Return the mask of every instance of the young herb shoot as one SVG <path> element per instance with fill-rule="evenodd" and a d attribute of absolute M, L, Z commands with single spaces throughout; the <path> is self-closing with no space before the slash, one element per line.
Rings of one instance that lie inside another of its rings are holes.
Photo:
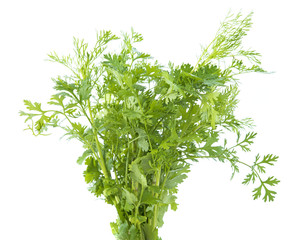
<path fill-rule="evenodd" d="M 257 155 L 253 163 L 242 162 L 239 157 L 239 151 L 249 152 L 257 133 L 251 131 L 243 135 L 243 131 L 252 126 L 251 118 L 237 119 L 234 113 L 238 103 L 237 96 L 239 92 L 238 76 L 245 73 L 266 72 L 261 67 L 260 54 L 255 51 L 242 48 L 242 40 L 252 26 L 252 12 L 244 18 L 240 12 L 236 15 L 229 14 L 222 23 L 211 43 L 202 49 L 202 53 L 194 66 L 188 63 L 177 66 L 171 63 L 163 67 L 149 55 L 136 49 L 135 45 L 143 40 L 142 35 L 132 30 L 130 34 L 124 33 L 120 38 L 109 31 L 98 32 L 95 45 L 91 48 L 82 40 L 74 38 L 74 54 L 66 56 L 58 56 L 54 51 L 48 55 L 50 60 L 64 65 L 72 74 L 53 78 L 56 92 L 47 104 L 51 107 L 45 110 L 40 103 L 23 100 L 28 111 L 19 114 L 26 117 L 25 122 L 29 122 L 28 129 L 35 135 L 44 135 L 50 127 L 62 129 L 68 138 L 79 140 L 85 150 L 78 159 L 77 163 L 86 165 L 84 176 L 91 192 L 98 197 L 103 197 L 108 204 L 114 205 L 118 213 L 118 219 L 111 224 L 112 232 L 118 240 L 159 240 L 158 229 L 164 224 L 163 217 L 169 206 L 173 210 L 177 210 L 176 196 L 179 184 L 183 182 L 190 170 L 190 165 L 202 158 L 209 158 L 230 163 L 233 171 L 232 177 L 238 172 L 240 166 L 248 167 L 250 172 L 244 179 L 243 184 L 258 183 L 253 192 L 253 199 L 261 198 L 265 201 L 273 201 L 276 193 L 272 187 L 280 182 L 274 176 L 263 178 L 267 166 L 272 166 L 279 158 L 271 154 L 264 156 Z M 109 42 L 122 40 L 121 50 L 116 53 L 106 53 Z M 226 136 L 230 132 L 236 134 L 236 144 L 229 146 Z M 222 145 L 219 140 L 225 140 Z"/>

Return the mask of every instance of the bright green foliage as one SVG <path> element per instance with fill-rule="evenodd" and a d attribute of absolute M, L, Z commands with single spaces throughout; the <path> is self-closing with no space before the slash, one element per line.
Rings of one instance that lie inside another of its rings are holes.
<path fill-rule="evenodd" d="M 51 61 L 60 63 L 70 70 L 71 75 L 57 77 L 53 79 L 56 92 L 48 103 L 53 108 L 44 111 L 40 103 L 33 103 L 28 100 L 23 101 L 28 111 L 19 113 L 32 123 L 28 127 L 35 135 L 44 134 L 50 126 L 62 128 L 69 139 L 75 138 L 81 142 L 85 150 L 78 159 L 78 163 L 87 165 L 84 174 L 86 183 L 90 185 L 89 190 L 98 197 L 103 196 L 106 202 L 115 206 L 118 212 L 118 221 L 111 223 L 112 231 L 118 240 L 135 240 L 139 239 L 158 240 L 158 228 L 163 225 L 163 217 L 169 206 L 173 210 L 177 209 L 176 197 L 178 185 L 184 181 L 192 163 L 202 158 L 210 158 L 231 164 L 234 174 L 239 171 L 239 165 L 245 165 L 251 169 L 242 184 L 259 181 L 260 185 L 253 190 L 255 200 L 264 193 L 263 201 L 274 201 L 275 191 L 268 189 L 280 182 L 272 176 L 263 181 L 261 175 L 265 173 L 265 166 L 274 164 L 278 157 L 270 154 L 261 158 L 258 154 L 253 165 L 240 161 L 238 151 L 248 152 L 257 133 L 252 132 L 246 133 L 242 138 L 242 130 L 252 126 L 252 119 L 238 119 L 233 115 L 238 103 L 237 96 L 239 92 L 237 76 L 249 72 L 266 72 L 260 67 L 259 52 L 242 49 L 242 40 L 251 26 L 251 13 L 243 19 L 240 13 L 235 16 L 230 15 L 225 19 L 212 42 L 204 49 L 196 65 L 187 63 L 176 67 L 171 63 L 166 67 L 153 60 L 150 55 L 137 50 L 134 45 L 143 40 L 142 36 L 132 30 L 130 35 L 123 33 L 121 49 L 118 53 L 104 53 L 109 42 L 120 39 L 109 31 L 102 31 L 97 36 L 97 42 L 91 50 L 83 40 L 74 39 L 74 55 L 60 57 L 55 53 L 48 54 Z M 237 142 L 232 146 L 228 146 L 226 135 L 229 131 L 237 135 Z"/>

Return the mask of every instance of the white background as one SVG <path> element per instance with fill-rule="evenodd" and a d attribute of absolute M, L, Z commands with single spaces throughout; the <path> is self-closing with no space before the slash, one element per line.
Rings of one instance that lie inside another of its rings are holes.
<path fill-rule="evenodd" d="M 185 62 L 195 63 L 200 50 L 200 44 L 207 44 L 213 37 L 220 23 L 231 8 L 235 13 L 242 9 L 245 14 L 254 11 L 253 27 L 244 44 L 262 53 L 263 67 L 276 73 L 269 75 L 253 74 L 244 76 L 241 84 L 240 105 L 237 114 L 244 117 L 251 116 L 256 124 L 255 130 L 259 133 L 252 152 L 243 160 L 251 162 L 258 151 L 262 154 L 273 153 L 280 156 L 279 163 L 268 171 L 282 181 L 277 188 L 278 194 L 274 202 L 265 204 L 262 200 L 252 201 L 251 192 L 254 186 L 245 186 L 241 184 L 242 178 L 247 171 L 242 170 L 242 174 L 230 181 L 231 170 L 229 165 L 207 160 L 194 165 L 188 179 L 181 186 L 178 196 L 179 210 L 166 213 L 164 226 L 160 231 L 163 240 L 183 239 L 188 240 L 209 240 L 224 239 L 228 240 L 263 239 L 273 240 L 282 239 L 291 240 L 295 239 L 294 174 L 294 54 L 294 26 L 295 18 L 293 2 L 285 0 L 275 1 L 204 0 L 200 1 L 127 1 L 54 1 L 16 1 L 10 0 L 0 2 L 0 82 L 1 129 L 0 182 L 0 240 L 19 240 L 23 239 L 38 240 L 80 240 L 85 239 L 114 240 L 108 223 L 116 219 L 116 209 L 95 198 L 88 191 L 82 175 L 84 167 L 76 164 L 76 160 L 83 150 L 78 143 L 59 139 L 60 134 L 54 134 L 48 137 L 34 137 L 29 133 L 22 130 L 25 126 L 22 118 L 18 116 L 18 111 L 24 109 L 22 99 L 45 102 L 52 92 L 52 82 L 50 78 L 64 73 L 65 69 L 55 64 L 45 61 L 49 52 L 53 50 L 61 54 L 71 53 L 73 36 L 85 38 L 88 42 L 94 42 L 96 30 L 108 29 L 119 35 L 121 30 L 128 31 L 133 28 L 144 35 L 144 41 L 137 47 L 151 54 L 163 64 L 167 64 L 169 60 L 178 64 Z"/>

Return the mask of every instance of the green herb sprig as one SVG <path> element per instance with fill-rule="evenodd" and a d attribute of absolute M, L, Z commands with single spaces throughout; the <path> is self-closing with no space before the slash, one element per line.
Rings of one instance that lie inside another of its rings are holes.
<path fill-rule="evenodd" d="M 253 125 L 251 118 L 237 119 L 234 112 L 238 104 L 237 96 L 239 92 L 237 75 L 254 72 L 266 73 L 261 67 L 260 54 L 252 50 L 245 50 L 242 45 L 242 40 L 250 29 L 252 13 L 243 18 L 241 12 L 236 15 L 229 14 L 219 28 L 213 41 L 204 48 L 196 64 L 192 65 L 188 63 L 177 66 L 171 63 L 163 67 L 149 55 L 136 49 L 135 45 L 143 40 L 143 36 L 132 29 L 130 34 L 124 33 L 120 38 L 109 31 L 98 32 L 95 45 L 91 48 L 82 40 L 74 38 L 74 54 L 60 57 L 54 52 L 49 54 L 49 60 L 63 65 L 70 71 L 71 75 L 53 77 L 55 93 L 49 101 L 50 109 L 43 109 L 40 103 L 23 100 L 28 112 L 21 111 L 20 115 L 26 117 L 25 122 L 29 122 L 28 129 L 35 135 L 45 135 L 50 127 L 63 129 L 67 138 L 79 140 L 85 150 L 78 159 L 77 163 L 87 165 L 84 174 L 85 180 L 89 185 L 89 189 L 96 197 L 103 197 L 106 202 L 115 206 L 119 216 L 116 222 L 111 223 L 112 233 L 120 240 L 159 240 L 158 230 L 163 224 L 163 217 L 169 206 L 173 210 L 177 209 L 176 196 L 179 184 L 183 182 L 190 170 L 190 165 L 202 158 L 210 158 L 231 164 L 233 171 L 232 178 L 241 165 L 249 167 L 250 173 L 245 177 L 243 184 L 255 183 L 257 180 L 260 185 L 253 190 L 253 199 L 259 198 L 264 194 L 263 201 L 273 201 L 276 192 L 269 189 L 280 182 L 274 177 L 263 178 L 266 166 L 272 166 L 278 159 L 276 155 L 269 154 L 261 158 L 259 153 L 253 163 L 243 162 L 238 155 L 239 151 L 249 152 L 257 133 L 248 131 L 242 138 L 242 132 Z M 123 42 L 118 53 L 106 53 L 108 44 L 119 39 Z M 236 133 L 237 139 L 233 146 L 228 146 L 227 132 Z"/>

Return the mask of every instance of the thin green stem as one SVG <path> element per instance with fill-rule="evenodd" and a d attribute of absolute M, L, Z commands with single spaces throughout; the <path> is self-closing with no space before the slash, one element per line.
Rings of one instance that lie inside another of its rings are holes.
<path fill-rule="evenodd" d="M 145 131 L 146 131 L 147 136 L 151 152 L 152 150 L 153 152 L 153 148 L 152 145 L 151 140 L 150 138 L 148 129 L 146 119 L 144 118 Z M 140 101 L 137 93 L 136 92 L 137 101 L 141 110 L 142 114 L 144 114 L 144 111 Z M 152 158 L 155 163 L 155 160 L 153 155 L 152 153 Z"/>
<path fill-rule="evenodd" d="M 142 197 L 143 195 L 144 189 L 141 185 L 141 190 L 140 197 L 136 206 L 135 211 L 135 215 L 134 213 L 135 219 L 137 219 L 138 211 L 141 204 Z M 140 223 L 138 223 L 138 227 L 140 228 Z"/>
<path fill-rule="evenodd" d="M 165 177 L 162 184 L 159 197 L 161 200 L 163 192 L 168 176 L 170 170 L 167 170 L 166 168 L 165 173 Z"/>
<path fill-rule="evenodd" d="M 215 40 L 216 37 L 215 37 L 206 48 L 207 49 L 204 49 L 201 55 L 193 69 L 192 69 L 190 73 L 192 73 L 198 69 L 198 66 L 203 57 L 208 51 L 209 47 L 212 45 Z M 206 63 L 207 61 L 209 57 L 206 59 Z"/>
<path fill-rule="evenodd" d="M 97 154 L 96 153 L 96 152 L 91 145 L 92 144 L 89 144 L 87 140 L 81 135 L 79 135 L 79 136 L 86 145 L 90 148 L 97 160 L 99 160 L 99 158 Z M 65 111 L 63 114 L 72 126 L 74 126 L 73 122 L 72 122 L 66 114 Z"/>
<path fill-rule="evenodd" d="M 158 204 L 157 203 L 154 207 L 154 213 L 152 225 L 152 226 L 154 230 L 157 226 L 158 209 Z M 159 186 L 161 174 L 161 167 L 162 166 L 158 167 L 156 174 L 156 181 L 155 186 Z M 155 197 L 158 198 L 159 194 L 157 193 L 155 193 Z"/>
<path fill-rule="evenodd" d="M 127 188 L 128 184 L 128 168 L 129 162 L 130 148 L 129 135 L 128 138 L 128 142 L 127 157 L 125 167 L 125 185 Z"/>
<path fill-rule="evenodd" d="M 97 136 L 96 127 L 94 125 L 94 121 L 90 104 L 90 100 L 88 98 L 87 104 L 88 102 L 88 106 L 90 117 L 90 122 L 93 127 L 95 142 L 96 140 L 96 145 L 99 153 L 100 161 L 101 162 L 99 162 L 103 172 L 106 178 L 108 179 L 110 178 L 110 174 L 107 169 L 106 166 L 105 160 L 102 153 L 100 141 L 99 143 Z"/>
<path fill-rule="evenodd" d="M 248 167 L 253 171 L 254 171 L 256 175 L 259 179 L 262 184 L 264 185 L 264 184 L 259 174 L 254 168 L 255 167 L 251 166 L 250 165 L 238 160 L 235 162 L 237 162 L 244 165 Z"/>

